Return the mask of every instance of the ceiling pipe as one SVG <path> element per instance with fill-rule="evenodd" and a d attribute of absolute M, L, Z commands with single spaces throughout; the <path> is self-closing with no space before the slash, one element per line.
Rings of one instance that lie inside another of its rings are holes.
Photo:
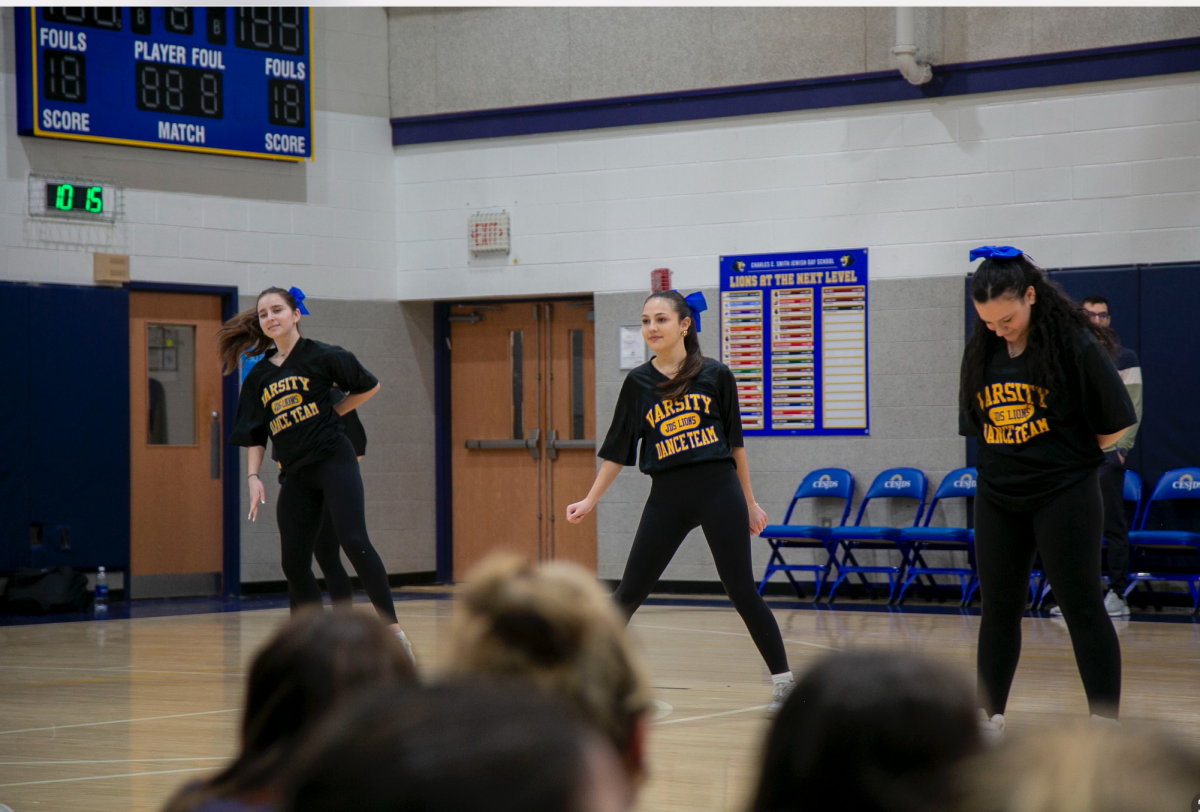
<path fill-rule="evenodd" d="M 916 56 L 917 50 L 915 28 L 915 9 L 911 7 L 896 7 L 896 45 L 891 49 L 898 62 L 899 70 L 907 81 L 914 85 L 921 85 L 930 81 L 932 77 L 932 71 L 929 65 L 917 61 Z"/>

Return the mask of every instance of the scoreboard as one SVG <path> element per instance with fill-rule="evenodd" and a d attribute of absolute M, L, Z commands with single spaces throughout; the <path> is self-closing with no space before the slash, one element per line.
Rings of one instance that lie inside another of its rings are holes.
<path fill-rule="evenodd" d="M 297 161 L 312 157 L 311 13 L 304 7 L 36 7 L 15 9 L 18 131 L 25 135 L 282 160 Z"/>

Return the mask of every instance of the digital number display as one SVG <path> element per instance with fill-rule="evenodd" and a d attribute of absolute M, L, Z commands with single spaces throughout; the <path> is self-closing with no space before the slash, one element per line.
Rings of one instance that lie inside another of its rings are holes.
<path fill-rule="evenodd" d="M 186 116 L 222 118 L 222 77 L 220 72 L 181 67 L 171 67 L 144 62 L 137 65 L 137 106 L 140 110 L 171 113 Z"/>
<path fill-rule="evenodd" d="M 311 17 L 307 7 L 36 7 L 16 9 L 18 102 L 18 130 L 20 134 L 299 161 L 312 155 Z"/>
<path fill-rule="evenodd" d="M 43 18 L 47 22 L 89 27 L 119 31 L 122 27 L 122 20 L 121 7 L 51 7 L 43 9 Z"/>
<path fill-rule="evenodd" d="M 96 214 L 103 214 L 103 186 L 89 186 L 61 183 L 46 183 L 46 209 L 51 212 L 86 212 Z"/>
<path fill-rule="evenodd" d="M 44 52 L 42 78 L 46 100 L 77 103 L 87 103 L 86 70 L 86 58 L 81 54 L 49 49 Z"/>
<path fill-rule="evenodd" d="M 300 8 L 256 7 L 236 8 L 236 46 L 293 55 L 300 55 L 304 53 L 304 42 Z"/>

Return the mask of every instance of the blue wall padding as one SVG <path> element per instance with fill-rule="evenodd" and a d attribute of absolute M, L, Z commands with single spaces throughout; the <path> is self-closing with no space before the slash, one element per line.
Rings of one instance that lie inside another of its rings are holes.
<path fill-rule="evenodd" d="M 0 491 L 5 497 L 5 513 L 9 513 L 7 495 L 25 489 L 26 499 L 13 505 L 13 518 L 0 519 L 0 570 L 62 563 L 86 570 L 102 566 L 125 569 L 129 564 L 130 488 L 129 310 L 127 290 L 49 285 L 26 286 L 4 285 L 0 290 L 0 332 L 7 340 L 3 370 L 10 395 L 4 402 L 4 425 L 0 430 L 6 452 L 9 447 L 27 448 L 23 475 L 6 465 L 0 469 Z M 45 528 L 45 543 L 39 551 L 29 547 L 29 524 L 39 521 Z M 61 550 L 59 527 L 70 527 L 70 550 Z M 164 505 L 177 496 L 163 492 Z"/>
<path fill-rule="evenodd" d="M 30 357 L 31 287 L 7 283 L 0 283 L 0 376 L 4 383 L 4 393 L 0 400 L 0 572 L 30 565 L 29 530 L 30 518 L 29 513 L 30 419 L 31 397 L 29 375 Z"/>

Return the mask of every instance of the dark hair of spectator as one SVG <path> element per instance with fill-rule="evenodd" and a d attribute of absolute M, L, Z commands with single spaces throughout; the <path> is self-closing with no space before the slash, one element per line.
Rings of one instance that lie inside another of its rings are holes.
<path fill-rule="evenodd" d="M 165 808 L 165 812 L 187 812 L 211 797 L 235 797 L 272 787 L 282 766 L 288 762 L 302 734 L 340 701 L 372 687 L 416 683 L 415 671 L 399 642 L 377 618 L 347 610 L 328 612 L 319 607 L 298 612 L 256 656 L 250 669 L 241 735 L 241 752 L 228 767 L 203 784 L 186 786 Z"/>
<path fill-rule="evenodd" d="M 1063 377 L 1061 359 L 1070 357 L 1084 334 L 1091 333 L 1109 355 L 1115 354 L 1117 342 L 1111 330 L 1092 323 L 1087 312 L 1064 293 L 1059 285 L 1048 278 L 1044 272 L 1021 254 L 1013 258 L 992 257 L 984 260 L 971 277 L 971 298 L 981 304 L 1003 297 L 1022 298 L 1030 286 L 1035 290 L 1035 302 L 1030 308 L 1030 321 L 1025 354 L 1032 383 L 1053 393 L 1057 391 L 1055 383 Z M 977 314 L 965 348 L 960 376 L 960 407 L 963 411 L 979 413 L 975 395 L 982 387 L 987 363 L 993 352 L 1001 348 L 1005 341 L 990 330 Z"/>
<path fill-rule="evenodd" d="M 557 700 L 524 684 L 504 685 L 473 680 L 468 684 L 446 683 L 425 688 L 381 691 L 356 701 L 329 718 L 302 747 L 284 783 L 282 812 L 462 812 L 469 809 L 493 812 L 573 812 L 579 808 L 587 773 L 586 750 L 588 741 L 606 745 Z"/>
<path fill-rule="evenodd" d="M 1104 296 L 1098 295 L 1090 295 L 1082 298 L 1081 304 L 1085 305 L 1092 304 L 1102 304 L 1108 307 L 1108 301 Z"/>
<path fill-rule="evenodd" d="M 762 764 L 761 778 L 751 808 L 752 812 L 782 812 L 805 809 L 833 812 L 929 812 L 951 802 L 948 777 L 955 763 L 981 749 L 975 697 L 970 685 L 954 671 L 934 661 L 910 654 L 856 652 L 835 654 L 822 660 L 799 681 L 769 733 Z"/>

